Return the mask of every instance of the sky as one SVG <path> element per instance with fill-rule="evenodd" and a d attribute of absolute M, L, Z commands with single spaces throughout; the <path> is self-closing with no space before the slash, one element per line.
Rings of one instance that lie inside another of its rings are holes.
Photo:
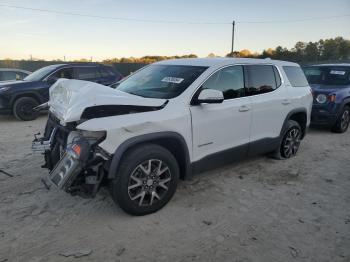
<path fill-rule="evenodd" d="M 17 59 L 39 58 L 48 60 L 53 59 L 64 59 L 71 60 L 91 57 L 95 61 L 116 57 L 141 57 L 147 55 L 173 55 L 196 54 L 202 58 L 211 53 L 222 56 L 230 52 L 231 47 L 232 21 L 236 20 L 235 33 L 235 50 L 247 49 L 258 52 L 271 47 L 281 46 L 289 48 L 293 47 L 297 41 L 317 41 L 322 38 L 333 38 L 339 36 L 350 39 L 350 0 L 249 0 L 89 0 L 5 0 L 0 0 L 0 59 L 6 58 Z M 163 21 L 167 23 L 95 18 L 49 13 L 5 7 L 1 5 L 9 5 L 107 17 Z M 321 17 L 334 17 L 329 19 L 288 22 L 276 22 L 288 20 L 301 20 Z M 250 23 L 262 21 L 277 21 L 273 23 Z M 170 23 L 166 21 L 179 21 L 182 23 Z"/>

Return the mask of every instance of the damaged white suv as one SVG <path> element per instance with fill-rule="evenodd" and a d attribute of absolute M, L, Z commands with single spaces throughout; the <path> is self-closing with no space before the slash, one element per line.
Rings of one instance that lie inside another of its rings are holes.
<path fill-rule="evenodd" d="M 143 215 L 157 211 L 171 199 L 176 190 L 179 179 L 189 178 L 194 173 L 248 156 L 269 153 L 280 159 L 292 157 L 297 153 L 301 140 L 304 136 L 310 120 L 312 97 L 308 83 L 299 65 L 289 62 L 253 59 L 213 58 L 209 59 L 184 59 L 165 61 L 149 65 L 119 82 L 114 89 L 94 83 L 76 80 L 60 80 L 50 89 L 49 116 L 43 137 L 34 139 L 32 149 L 45 155 L 45 167 L 50 170 L 49 178 L 52 183 L 69 193 L 90 197 L 94 197 L 102 185 L 109 185 L 113 199 L 128 213 L 135 215 Z"/>

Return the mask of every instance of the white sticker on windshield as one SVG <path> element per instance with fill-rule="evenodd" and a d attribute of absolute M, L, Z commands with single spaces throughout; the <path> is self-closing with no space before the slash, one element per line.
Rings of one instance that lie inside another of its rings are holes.
<path fill-rule="evenodd" d="M 164 82 L 173 83 L 179 84 L 184 80 L 183 78 L 169 77 L 165 77 L 160 81 Z"/>
<path fill-rule="evenodd" d="M 332 70 L 331 69 L 330 74 L 341 75 L 345 75 L 346 72 L 344 71 Z"/>

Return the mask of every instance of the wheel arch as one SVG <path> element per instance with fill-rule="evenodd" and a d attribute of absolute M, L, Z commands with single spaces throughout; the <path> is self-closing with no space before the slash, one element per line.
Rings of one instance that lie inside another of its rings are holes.
<path fill-rule="evenodd" d="M 287 125 L 288 120 L 293 120 L 297 122 L 298 122 L 301 127 L 302 131 L 302 137 L 303 139 L 305 135 L 307 130 L 307 110 L 304 108 L 298 108 L 289 112 L 283 124 L 280 134 L 281 137 Z"/>
<path fill-rule="evenodd" d="M 345 106 L 349 106 L 350 108 L 350 97 L 345 98 L 342 102 L 341 106 L 341 110 L 339 111 L 342 111 Z"/>
<path fill-rule="evenodd" d="M 149 143 L 153 143 L 161 146 L 165 148 L 171 152 L 177 160 L 180 170 L 180 178 L 184 180 L 190 178 L 192 174 L 191 169 L 190 159 L 188 147 L 186 142 L 182 135 L 175 132 L 159 132 L 155 133 L 147 134 L 133 137 L 123 142 L 116 150 L 112 158 L 111 163 L 109 167 L 109 171 L 108 178 L 111 179 L 115 178 L 118 172 L 118 169 L 125 153 L 130 150 L 142 144 Z"/>
<path fill-rule="evenodd" d="M 39 94 L 35 92 L 25 92 L 27 93 L 22 93 L 18 94 L 12 98 L 10 104 L 12 109 L 14 105 L 14 104 L 19 98 L 28 97 L 33 98 L 40 104 L 42 103 L 43 99 L 43 97 Z"/>

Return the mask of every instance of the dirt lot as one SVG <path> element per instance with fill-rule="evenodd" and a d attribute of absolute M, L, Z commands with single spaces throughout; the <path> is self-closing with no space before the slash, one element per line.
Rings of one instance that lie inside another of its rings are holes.
<path fill-rule="evenodd" d="M 0 262 L 9 261 L 267 261 L 350 261 L 350 131 L 341 135 L 333 134 L 325 130 L 311 130 L 303 143 L 298 156 L 288 161 L 276 161 L 263 156 L 195 176 L 193 180 L 181 182 L 173 200 L 158 213 L 142 217 L 131 217 L 122 212 L 112 201 L 107 190 L 102 190 L 95 199 L 89 200 L 71 196 L 55 189 L 47 190 L 39 180 L 47 174 L 46 170 L 40 168 L 42 157 L 31 153 L 30 144 L 33 134 L 41 130 L 46 120 L 44 116 L 34 122 L 19 122 L 10 117 L 0 117 L 0 168 L 13 177 L 0 173 Z"/>

